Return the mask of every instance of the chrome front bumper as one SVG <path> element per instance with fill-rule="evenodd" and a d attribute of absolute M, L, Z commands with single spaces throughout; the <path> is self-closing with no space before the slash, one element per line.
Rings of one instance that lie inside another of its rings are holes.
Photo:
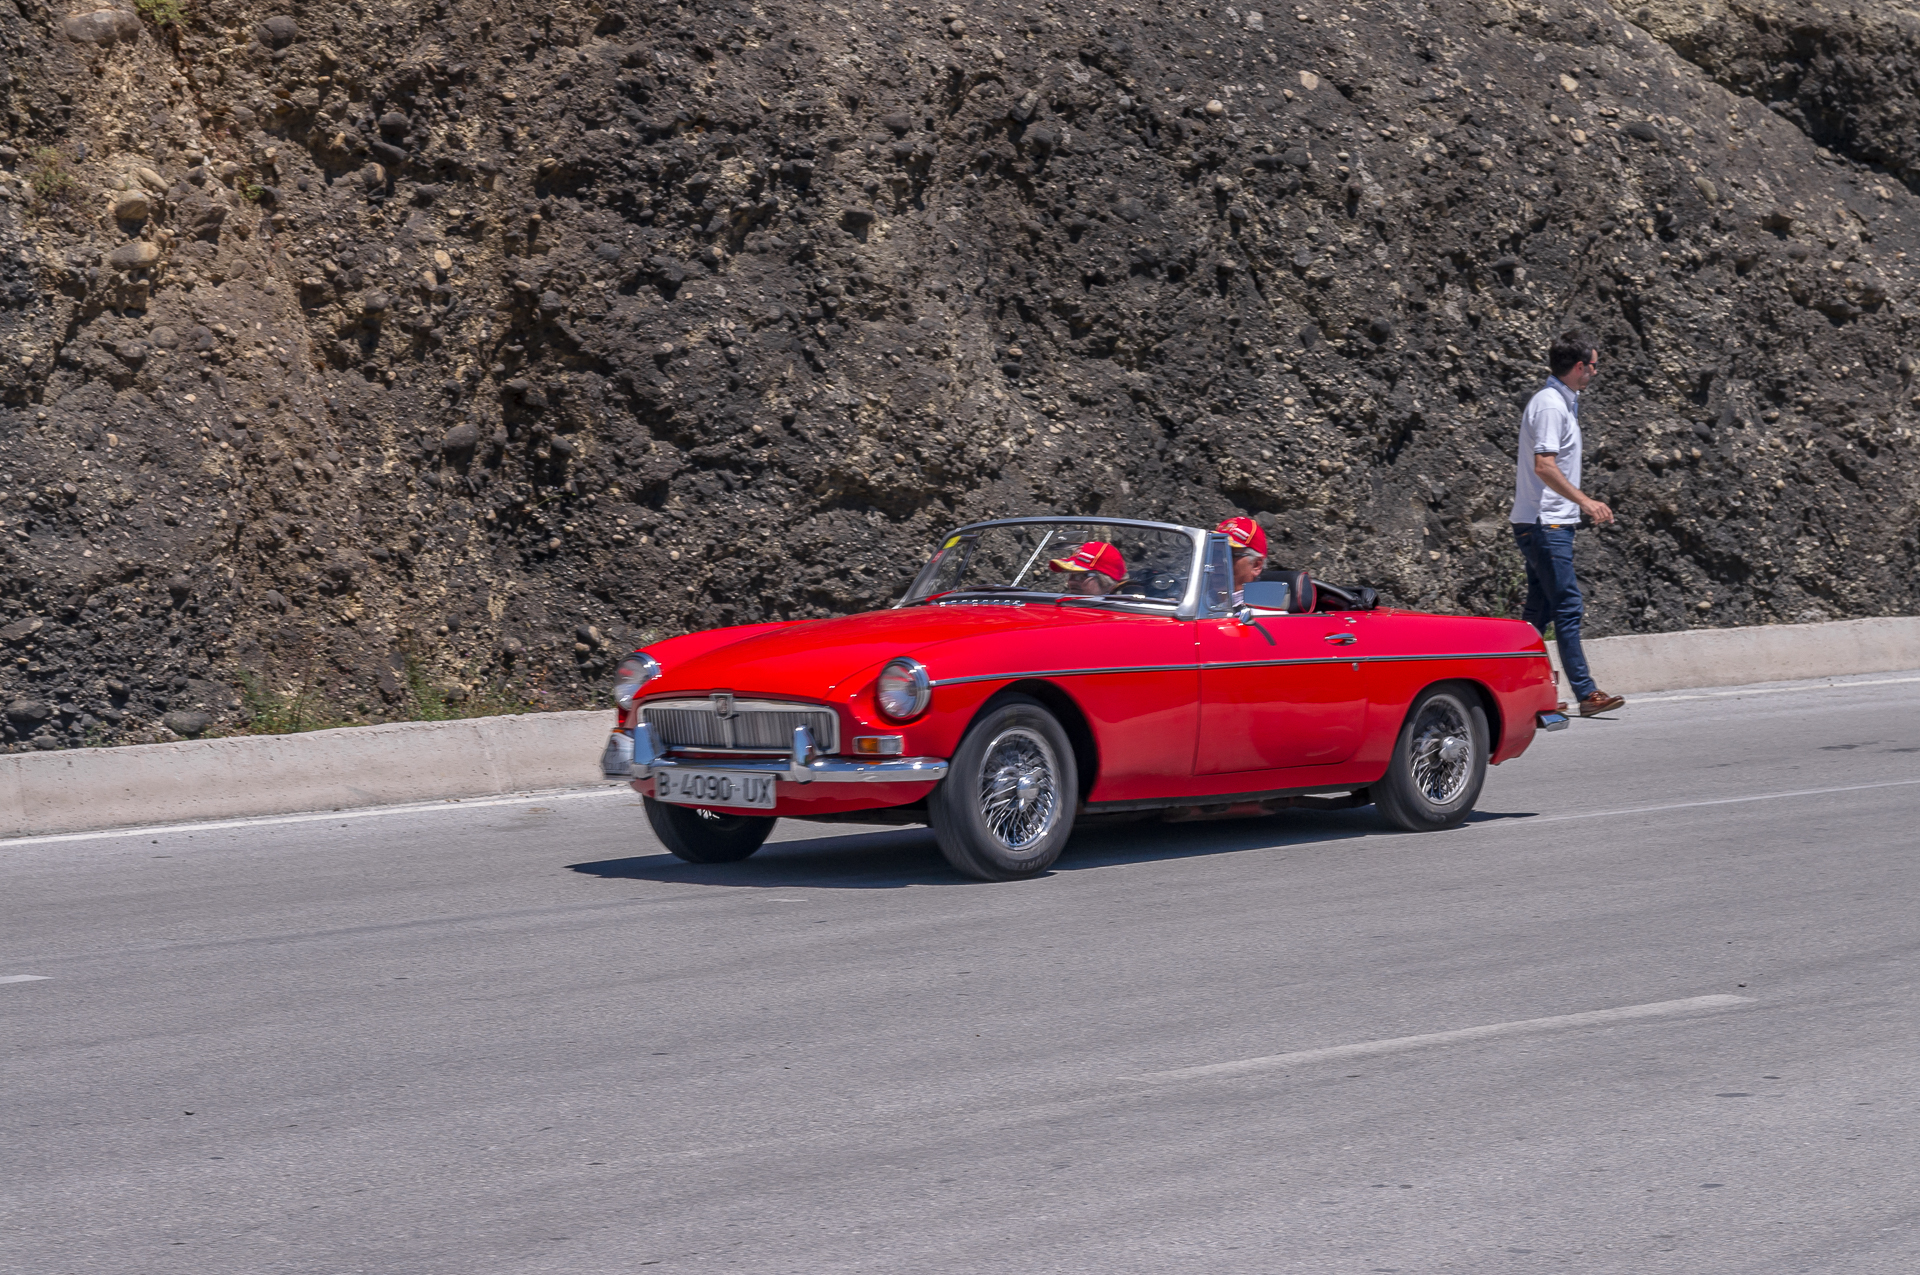
<path fill-rule="evenodd" d="M 727 759 L 680 760 L 664 755 L 650 726 L 642 723 L 627 731 L 614 731 L 603 757 L 603 773 L 610 777 L 625 777 L 635 780 L 651 779 L 656 772 L 677 769 L 767 774 L 795 783 L 891 783 L 941 780 L 948 772 L 947 760 L 936 758 L 899 758 L 868 762 L 819 755 L 807 727 L 795 727 L 791 753 L 783 760 L 751 760 Z M 624 759 L 625 771 L 615 768 Z"/>

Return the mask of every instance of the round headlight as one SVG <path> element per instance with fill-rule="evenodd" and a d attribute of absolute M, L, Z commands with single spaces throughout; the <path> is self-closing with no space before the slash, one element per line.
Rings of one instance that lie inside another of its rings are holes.
<path fill-rule="evenodd" d="M 881 672 L 876 685 L 876 702 L 882 714 L 895 721 L 905 721 L 924 713 L 930 699 L 930 679 L 924 667 L 917 661 L 905 657 L 889 662 Z"/>
<path fill-rule="evenodd" d="M 644 653 L 637 653 L 622 661 L 617 668 L 614 686 L 614 697 L 618 706 L 623 709 L 630 708 L 645 684 L 661 675 L 662 668 L 654 658 Z"/>

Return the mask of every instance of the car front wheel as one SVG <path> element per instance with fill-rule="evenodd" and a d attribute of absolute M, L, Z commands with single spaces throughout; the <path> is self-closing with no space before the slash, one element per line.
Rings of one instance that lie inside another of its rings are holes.
<path fill-rule="evenodd" d="M 1403 829 L 1417 832 L 1450 829 L 1464 822 L 1472 810 L 1483 785 L 1487 766 L 1489 731 L 1485 713 L 1476 695 L 1456 685 L 1430 688 L 1418 698 L 1399 732 L 1386 775 L 1372 790 L 1377 806 L 1390 822 Z"/>
<path fill-rule="evenodd" d="M 749 857 L 761 847 L 777 821 L 772 817 L 721 814 L 695 807 L 664 803 L 647 796 L 643 801 L 647 819 L 653 830 L 671 853 L 688 862 L 708 864 L 740 861 Z"/>
<path fill-rule="evenodd" d="M 1078 776 L 1072 747 L 1056 718 L 1039 702 L 1015 695 L 999 702 L 974 723 L 951 760 L 948 775 L 929 797 L 930 821 L 943 854 L 958 872 L 984 880 L 1005 881 L 1036 875 L 1054 864 L 1071 834 L 1078 797 Z"/>

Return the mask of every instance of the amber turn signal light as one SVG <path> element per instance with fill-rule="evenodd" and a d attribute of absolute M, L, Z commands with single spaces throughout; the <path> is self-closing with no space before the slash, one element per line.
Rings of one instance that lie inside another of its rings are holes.
<path fill-rule="evenodd" d="M 904 737 L 899 735 L 869 735 L 853 737 L 853 750 L 856 755 L 883 756 L 893 756 L 902 755 L 904 751 Z"/>

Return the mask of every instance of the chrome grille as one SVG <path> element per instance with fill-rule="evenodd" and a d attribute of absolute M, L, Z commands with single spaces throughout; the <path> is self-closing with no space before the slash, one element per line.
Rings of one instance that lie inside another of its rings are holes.
<path fill-rule="evenodd" d="M 786 753 L 791 749 L 794 728 L 805 725 L 818 748 L 825 753 L 837 753 L 837 715 L 830 709 L 778 701 L 732 700 L 730 716 L 723 716 L 712 699 L 662 701 L 642 706 L 642 718 L 652 729 L 663 750 L 737 750 Z"/>

